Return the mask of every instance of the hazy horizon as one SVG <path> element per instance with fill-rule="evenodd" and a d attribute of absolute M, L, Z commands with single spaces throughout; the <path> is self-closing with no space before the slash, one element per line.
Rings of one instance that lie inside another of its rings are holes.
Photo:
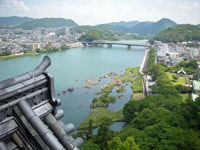
<path fill-rule="evenodd" d="M 139 22 L 147 21 L 151 21 L 155 22 L 163 18 L 168 18 L 174 21 L 179 24 L 200 24 L 200 0 L 190 0 L 192 1 L 184 0 L 169 0 L 164 2 L 160 0 L 154 0 L 150 1 L 146 0 L 138 1 L 140 0 L 126 0 L 122 1 L 118 0 L 79 0 L 75 1 L 71 0 L 58 0 L 60 1 L 52 0 L 45 0 L 41 1 L 37 0 L 0 0 L 0 17 L 17 16 L 21 17 L 44 18 L 60 18 L 71 19 L 80 25 L 92 25 L 103 24 L 113 22 L 126 21 L 141 21 Z"/>

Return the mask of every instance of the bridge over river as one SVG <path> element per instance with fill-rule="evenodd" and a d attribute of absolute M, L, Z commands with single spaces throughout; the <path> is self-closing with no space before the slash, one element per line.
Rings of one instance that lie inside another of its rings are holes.
<path fill-rule="evenodd" d="M 124 45 L 128 47 L 128 49 L 131 49 L 132 46 L 136 46 L 145 47 L 149 45 L 141 44 L 125 43 L 121 43 L 109 42 L 83 42 L 81 43 L 85 46 L 94 46 L 103 45 L 107 45 L 108 48 L 112 48 L 112 45 Z"/>

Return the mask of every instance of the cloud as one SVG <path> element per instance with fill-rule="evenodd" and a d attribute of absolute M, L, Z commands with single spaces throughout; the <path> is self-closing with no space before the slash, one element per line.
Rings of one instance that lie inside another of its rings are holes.
<path fill-rule="evenodd" d="M 199 8 L 200 7 L 200 3 L 198 2 L 194 2 L 193 5 L 195 8 Z"/>
<path fill-rule="evenodd" d="M 179 8 L 184 10 L 188 10 L 191 9 L 191 6 L 186 4 L 181 4 Z"/>
<path fill-rule="evenodd" d="M 29 9 L 25 4 L 23 1 L 15 0 L 3 0 L 2 7 L 2 8 L 7 9 L 13 9 L 19 11 L 28 11 Z"/>
<path fill-rule="evenodd" d="M 168 0 L 164 2 L 163 0 L 151 0 L 153 1 L 145 0 L 97 0 L 0 0 L 0 15 L 3 16 L 13 15 L 24 16 L 28 16 L 37 18 L 48 17 L 57 17 L 68 18 L 72 19 L 79 24 L 88 24 L 92 25 L 99 24 L 116 21 L 131 21 L 135 20 L 144 21 L 156 21 L 162 18 L 169 18 L 173 20 L 178 23 L 183 23 L 200 24 L 200 0 Z"/>

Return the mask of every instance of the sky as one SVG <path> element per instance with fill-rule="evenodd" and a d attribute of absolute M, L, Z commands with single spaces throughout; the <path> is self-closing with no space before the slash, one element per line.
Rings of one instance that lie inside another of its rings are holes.
<path fill-rule="evenodd" d="M 112 22 L 125 21 L 136 21 L 134 20 L 143 21 L 157 21 L 163 18 L 168 18 L 174 21 L 179 24 L 200 24 L 200 0 L 0 0 L 0 16 L 3 17 L 10 16 L 14 16 L 39 18 L 48 17 L 56 17 L 69 19 L 73 20 L 80 25 L 94 25 Z"/>

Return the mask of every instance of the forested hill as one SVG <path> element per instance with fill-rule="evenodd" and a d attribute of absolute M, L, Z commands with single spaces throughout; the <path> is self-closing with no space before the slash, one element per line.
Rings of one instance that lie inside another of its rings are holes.
<path fill-rule="evenodd" d="M 74 22 L 74 21 L 70 19 L 58 18 L 43 18 L 41 19 L 37 19 L 33 21 L 27 22 L 20 25 L 19 27 L 23 29 L 30 29 L 42 27 L 59 27 L 66 26 L 73 27 L 78 26 L 78 24 Z"/>
<path fill-rule="evenodd" d="M 34 18 L 24 17 L 10 16 L 12 17 L 0 17 L 0 26 L 16 25 L 18 25 L 22 24 L 26 22 L 36 20 Z"/>
<path fill-rule="evenodd" d="M 169 28 L 159 33 L 152 39 L 157 40 L 164 42 L 180 42 L 185 41 L 200 40 L 200 27 L 193 25 L 186 24 L 184 25 L 179 25 L 175 27 Z"/>
<path fill-rule="evenodd" d="M 121 31 L 119 31 L 113 28 L 112 26 L 108 25 L 99 25 L 95 26 L 78 26 L 71 29 L 72 34 L 73 33 L 76 33 L 83 34 L 80 39 L 81 41 L 85 41 L 102 40 L 119 40 L 119 36 L 123 36 L 125 33 Z"/>
<path fill-rule="evenodd" d="M 146 34 L 156 34 L 170 27 L 173 27 L 178 25 L 173 21 L 169 19 L 165 18 L 162 19 L 149 26 L 146 30 Z"/>
<path fill-rule="evenodd" d="M 107 23 L 110 25 L 114 27 L 117 26 L 121 26 L 125 27 L 130 28 L 138 24 L 139 23 L 141 22 L 137 21 L 126 21 L 128 22 L 124 21 L 119 21 L 121 22 L 115 22 Z"/>
<path fill-rule="evenodd" d="M 118 30 L 128 33 L 132 32 L 130 30 L 130 28 L 131 28 L 139 24 L 141 22 L 137 21 L 132 21 L 124 22 L 126 21 L 122 21 L 118 22 L 112 22 L 107 24 L 110 25 L 115 29 Z"/>
<path fill-rule="evenodd" d="M 152 22 L 146 21 L 147 22 L 132 21 L 126 22 L 120 21 L 122 22 L 117 22 L 109 23 L 112 27 L 118 30 L 120 30 L 126 32 L 140 34 L 153 34 L 153 35 L 166 29 L 170 27 L 173 27 L 177 25 L 175 22 L 167 18 L 163 18 L 156 22 Z"/>
<path fill-rule="evenodd" d="M 112 33 L 117 32 L 122 33 L 124 32 L 118 31 L 111 26 L 109 25 L 100 24 L 102 25 L 90 26 L 88 25 L 78 26 L 71 29 L 72 32 L 76 32 L 82 34 L 80 33 L 85 33 L 89 31 L 90 30 L 98 30 L 106 32 L 114 32 Z"/>
<path fill-rule="evenodd" d="M 153 35 L 170 27 L 176 26 L 177 24 L 173 21 L 169 19 L 165 18 L 162 19 L 156 22 L 150 22 L 148 21 L 144 22 L 136 21 L 132 21 L 124 22 L 126 21 L 114 22 L 110 23 L 101 25 L 93 26 L 82 26 L 76 27 L 79 25 L 70 19 L 58 18 L 40 18 L 42 19 L 35 18 L 21 17 L 13 16 L 11 17 L 0 17 L 0 24 L 1 28 L 10 28 L 7 26 L 11 26 L 14 28 L 30 29 L 42 27 L 60 27 L 64 26 L 75 27 L 73 31 L 80 33 L 87 32 L 92 29 L 105 30 L 110 32 L 111 31 L 121 33 L 123 32 L 130 33 L 146 35 Z"/>

